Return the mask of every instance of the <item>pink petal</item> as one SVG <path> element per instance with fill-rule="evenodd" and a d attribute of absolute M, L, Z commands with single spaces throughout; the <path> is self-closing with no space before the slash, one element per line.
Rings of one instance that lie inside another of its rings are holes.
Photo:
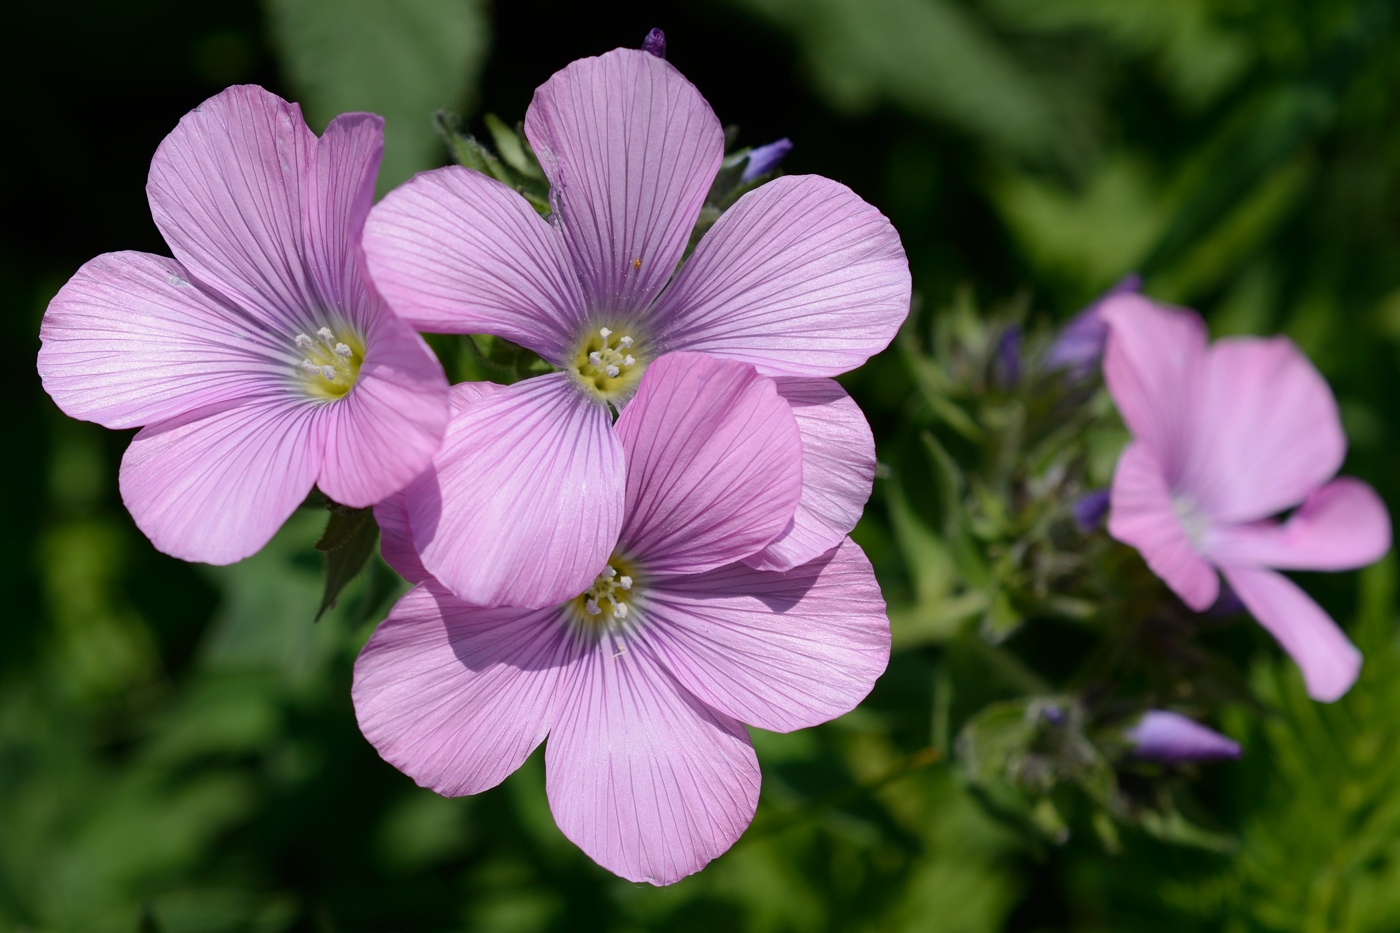
<path fill-rule="evenodd" d="M 1115 404 L 1136 440 L 1152 450 L 1165 473 L 1166 484 L 1173 489 L 1187 460 L 1192 439 L 1193 418 L 1206 364 L 1206 329 L 1199 316 L 1192 312 L 1169 309 L 1132 292 L 1108 296 L 1099 306 L 1099 313 L 1110 328 L 1104 359 L 1104 376 Z"/>
<path fill-rule="evenodd" d="M 718 120 L 697 89 L 666 61 L 640 50 L 618 49 L 601 56 L 574 61 L 537 89 L 525 120 L 525 131 L 551 182 L 551 202 L 593 316 L 612 327 L 651 304 L 674 273 L 723 156 L 723 134 Z"/>
<path fill-rule="evenodd" d="M 617 421 L 616 430 L 626 454 L 626 518 L 618 548 L 655 573 L 696 573 L 739 560 L 766 546 L 790 524 L 802 490 L 801 438 L 790 406 L 777 392 L 775 384 L 747 365 L 690 353 L 668 354 L 649 366 L 634 397 Z"/>
<path fill-rule="evenodd" d="M 871 494 L 876 462 L 873 436 L 863 413 L 841 386 L 832 380 L 795 377 L 776 377 L 778 392 L 791 404 L 802 440 L 803 484 L 800 500 L 789 528 L 763 550 L 745 559 L 748 565 L 764 570 L 786 570 L 811 560 L 837 546 L 856 525 Z"/>
<path fill-rule="evenodd" d="M 1118 462 L 1112 483 L 1108 529 L 1112 537 L 1136 548 L 1153 571 L 1192 609 L 1202 612 L 1215 601 L 1219 591 L 1219 581 L 1215 570 L 1195 550 L 1176 512 L 1164 471 L 1153 452 L 1142 443 L 1135 441 L 1124 450 Z"/>
<path fill-rule="evenodd" d="M 53 298 L 41 324 L 38 370 L 46 390 L 65 413 L 112 428 L 128 428 L 165 420 L 208 405 L 223 405 L 254 396 L 282 396 L 295 362 L 291 341 L 269 341 L 259 323 L 189 280 L 189 274 L 176 260 L 137 252 L 102 254 L 84 265 Z"/>
<path fill-rule="evenodd" d="M 760 770 L 743 725 L 711 710 L 685 691 L 641 644 L 624 651 L 606 639 L 570 670 L 566 697 L 560 701 L 546 751 L 547 794 L 559 829 L 601 866 L 631 881 L 667 885 L 695 872 L 729 848 L 753 819 L 759 791 Z"/>
<path fill-rule="evenodd" d="M 853 369 L 887 346 L 909 312 L 912 282 L 899 234 L 884 216 L 842 184 L 817 176 L 787 176 L 768 183 L 748 193 L 719 218 L 682 269 L 655 312 L 661 330 L 657 340 L 664 350 L 693 350 L 752 363 L 765 373 L 829 377 Z"/>
<path fill-rule="evenodd" d="M 759 571 L 738 563 L 702 574 L 653 578 L 647 586 L 639 631 L 683 686 L 706 704 L 738 720 L 765 729 L 784 732 L 821 723 L 850 711 L 867 695 L 888 664 L 891 628 L 871 565 L 859 547 L 849 540 L 816 560 L 784 573 Z"/>
<path fill-rule="evenodd" d="M 344 316 L 364 326 L 363 316 L 368 296 L 359 255 L 359 239 L 372 201 L 383 148 L 383 118 L 370 113 L 347 113 L 334 117 L 317 143 L 314 156 L 307 165 L 307 180 L 303 192 L 305 241 L 309 270 L 327 309 L 338 309 Z"/>
<path fill-rule="evenodd" d="M 309 166 L 316 156 L 317 140 L 303 120 L 299 108 L 255 85 L 230 87 L 187 114 L 159 146 L 152 162 L 147 189 L 154 221 L 174 253 L 200 283 L 214 287 L 260 321 L 282 323 L 293 335 L 303 329 L 308 309 L 316 307 L 317 292 L 307 270 L 303 223 L 303 187 Z"/>
<path fill-rule="evenodd" d="M 1357 680 L 1363 657 L 1330 617 L 1292 581 L 1272 570 L 1225 566 L 1222 570 L 1228 583 L 1259 623 L 1276 638 L 1282 647 L 1301 668 L 1309 696 L 1323 702 L 1332 702 L 1344 695 Z"/>
<path fill-rule="evenodd" d="M 1330 387 L 1307 359 L 1286 337 L 1268 338 L 1230 338 L 1217 341 L 1208 354 L 1204 371 L 1205 380 L 1192 425 L 1191 455 L 1182 474 L 1180 489 L 1215 520 L 1221 523 L 1260 520 L 1299 503 L 1310 492 L 1331 478 L 1341 466 L 1347 445 Z"/>
<path fill-rule="evenodd" d="M 283 399 L 254 401 L 229 408 L 203 411 L 141 429 L 123 456 L 119 477 L 122 498 L 136 523 L 158 550 L 181 559 L 216 564 L 229 564 L 257 552 L 309 494 L 320 467 L 324 431 L 315 406 Z"/>
<path fill-rule="evenodd" d="M 408 582 L 416 584 L 424 583 L 434 578 L 424 567 L 413 545 L 411 528 L 404 493 L 399 492 L 374 505 L 374 517 L 380 532 L 380 555 L 387 564 Z"/>
<path fill-rule="evenodd" d="M 345 397 L 326 406 L 326 452 L 318 483 L 320 489 L 335 502 L 365 508 L 400 490 L 429 467 L 443 439 L 449 418 L 448 384 L 440 363 L 421 337 L 387 311 L 371 317 L 365 355 L 357 381 Z"/>
<path fill-rule="evenodd" d="M 430 581 L 405 595 L 371 637 L 355 663 L 352 696 L 360 729 L 384 759 L 423 786 L 449 797 L 477 793 L 495 786 L 522 764 L 545 737 L 573 654 L 563 609 L 483 609 L 464 605 L 438 584 Z"/>
<path fill-rule="evenodd" d="M 435 332 L 495 334 L 535 350 L 554 363 L 562 363 L 579 335 L 585 301 L 559 233 L 550 227 L 520 195 L 490 178 L 457 166 L 419 174 L 390 193 L 372 210 L 364 232 L 365 259 L 377 289 L 399 315 L 419 329 Z"/>
<path fill-rule="evenodd" d="M 1350 570 L 1375 562 L 1389 550 L 1391 542 L 1390 520 L 1385 504 L 1369 485 L 1356 479 L 1340 478 L 1312 492 L 1297 511 L 1282 524 L 1270 521 L 1223 527 L 1211 531 L 1207 555 L 1220 566 L 1264 566 L 1282 569 L 1307 570 Z"/>
<path fill-rule="evenodd" d="M 584 397 L 565 374 L 556 374 L 527 380 L 502 389 L 464 408 L 451 422 L 433 470 L 407 488 L 407 499 L 415 545 L 425 567 L 464 601 L 483 606 L 511 605 L 537 608 L 565 601 L 583 592 L 606 564 L 622 523 L 625 467 L 622 448 L 614 433 L 606 407 Z"/>
<path fill-rule="evenodd" d="M 432 575 L 423 566 L 413 543 L 412 533 L 404 492 L 399 492 L 375 504 L 374 515 L 380 530 L 380 553 L 384 560 L 405 579 L 416 584 L 432 579 Z M 449 398 L 451 413 L 455 415 L 473 401 L 499 390 L 501 386 L 487 382 L 464 382 L 451 387 Z"/>

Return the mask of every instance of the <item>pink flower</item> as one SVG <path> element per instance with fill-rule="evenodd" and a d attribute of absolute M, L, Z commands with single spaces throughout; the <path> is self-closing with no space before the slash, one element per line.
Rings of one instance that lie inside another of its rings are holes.
<path fill-rule="evenodd" d="M 803 467 L 797 428 L 789 406 L 751 365 L 682 352 L 654 361 L 616 427 L 627 470 L 622 526 L 601 573 L 574 598 L 542 609 L 480 608 L 465 604 L 413 562 L 400 495 L 376 507 L 389 558 L 417 583 L 370 639 L 355 665 L 353 696 L 360 728 L 384 758 L 422 785 L 448 796 L 476 793 L 500 783 L 546 738 L 547 796 L 560 829 L 601 865 L 630 880 L 667 884 L 696 871 L 733 844 L 753 817 L 761 776 L 742 723 L 784 732 L 825 721 L 854 708 L 887 664 L 891 632 L 869 561 L 849 538 L 813 561 L 787 572 L 761 571 L 740 562 L 783 531 L 799 499 Z M 458 419 L 508 389 L 479 385 L 457 387 Z"/>
<path fill-rule="evenodd" d="M 1108 388 L 1134 438 L 1119 459 L 1112 486 L 1109 532 L 1139 550 L 1152 570 L 1192 609 L 1208 609 L 1219 593 L 1218 569 L 1247 608 L 1300 666 L 1311 697 L 1333 701 L 1350 689 L 1358 674 L 1362 656 L 1325 612 L 1277 569 L 1346 570 L 1376 561 L 1390 548 L 1391 532 L 1386 507 L 1369 485 L 1353 479 L 1332 479 L 1343 461 L 1346 444 L 1334 398 L 1322 377 L 1287 338 L 1226 338 L 1208 347 L 1204 324 L 1194 312 L 1168 309 L 1136 295 L 1117 295 L 1104 303 L 1100 312 L 1110 327 L 1104 369 Z M 1297 505 L 1282 524 L 1270 518 Z"/>
<path fill-rule="evenodd" d="M 528 347 L 562 371 L 507 387 L 464 413 L 453 425 L 438 461 L 438 475 L 455 490 L 453 509 L 439 512 L 428 499 L 418 499 L 410 515 L 415 547 L 434 576 L 463 599 L 481 605 L 551 605 L 585 588 L 617 538 L 623 517 L 624 466 L 610 411 L 627 403 L 647 367 L 669 351 L 688 350 L 749 363 L 831 428 L 828 440 L 843 430 L 850 469 L 843 475 L 814 469 L 829 485 L 810 492 L 789 533 L 752 561 L 785 570 L 825 552 L 845 538 L 869 493 L 874 463 L 864 419 L 829 377 L 856 367 L 887 345 L 908 312 L 911 280 L 899 237 L 886 219 L 842 184 L 814 176 L 782 177 L 747 194 L 715 223 L 677 273 L 702 204 L 723 156 L 721 124 L 697 90 L 675 68 L 648 51 L 621 49 L 568 65 L 537 90 L 524 126 L 551 182 L 552 217 L 544 221 L 520 194 L 481 174 L 456 166 L 421 174 L 386 197 L 371 213 L 364 240 L 370 274 L 393 308 L 422 331 L 495 334 Z"/>
<path fill-rule="evenodd" d="M 342 114 L 319 140 L 303 122 L 299 108 L 253 85 L 229 88 L 186 115 L 155 152 L 147 189 L 155 221 L 177 258 L 133 252 L 107 253 L 85 264 L 52 300 L 43 319 L 38 367 L 47 392 L 67 414 L 112 428 L 142 427 L 123 457 L 119 485 L 128 510 L 157 548 L 176 557 L 224 565 L 248 556 L 263 546 L 315 485 L 335 501 L 364 508 L 398 490 L 426 467 L 442 438 L 448 416 L 446 377 L 426 344 L 366 289 L 357 256 L 359 232 L 371 203 L 382 146 L 382 119 L 370 114 Z"/>

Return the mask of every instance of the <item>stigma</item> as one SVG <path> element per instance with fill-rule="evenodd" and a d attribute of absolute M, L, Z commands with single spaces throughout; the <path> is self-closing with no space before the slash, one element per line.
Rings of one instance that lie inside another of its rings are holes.
<path fill-rule="evenodd" d="M 293 341 L 301 358 L 296 365 L 302 376 L 303 388 L 313 397 L 331 399 L 343 397 L 355 383 L 364 357 L 363 342 L 348 327 L 343 330 L 341 340 L 329 327 L 323 326 L 316 331 L 314 337 L 305 333 L 298 333 Z"/>

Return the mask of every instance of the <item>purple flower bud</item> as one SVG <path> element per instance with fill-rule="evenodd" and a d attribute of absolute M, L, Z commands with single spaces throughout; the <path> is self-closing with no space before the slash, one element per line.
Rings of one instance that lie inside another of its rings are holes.
<path fill-rule="evenodd" d="M 740 183 L 746 183 L 775 170 L 784 157 L 792 150 L 794 144 L 785 137 L 766 145 L 757 147 L 750 151 L 747 163 L 741 176 Z"/>
<path fill-rule="evenodd" d="M 1108 334 L 1107 325 L 1098 314 L 1099 306 L 1109 297 L 1128 292 L 1137 292 L 1141 286 L 1141 277 L 1131 273 L 1122 279 L 1081 311 L 1069 322 L 1047 351 L 1044 363 L 1047 370 L 1066 370 L 1075 381 L 1086 379 L 1098 366 L 1103 354 Z"/>
<path fill-rule="evenodd" d="M 1107 487 L 1091 491 L 1085 494 L 1078 499 L 1072 508 L 1074 519 L 1080 530 L 1086 533 L 1093 532 L 1099 528 L 1110 505 L 1110 491 Z"/>
<path fill-rule="evenodd" d="M 997 373 L 1003 386 L 1010 387 L 1014 386 L 1019 382 L 1021 374 L 1021 345 L 1022 331 L 1018 325 L 1013 325 L 1002 333 L 997 345 L 996 354 Z"/>
<path fill-rule="evenodd" d="M 1160 710 L 1147 711 L 1135 726 L 1124 732 L 1124 738 L 1134 746 L 1134 753 L 1137 758 L 1165 763 L 1197 762 L 1240 758 L 1241 748 L 1238 743 L 1178 713 Z"/>
<path fill-rule="evenodd" d="M 659 28 L 652 28 L 648 33 L 641 46 L 642 50 L 664 60 L 666 56 L 666 42 L 664 32 Z"/>

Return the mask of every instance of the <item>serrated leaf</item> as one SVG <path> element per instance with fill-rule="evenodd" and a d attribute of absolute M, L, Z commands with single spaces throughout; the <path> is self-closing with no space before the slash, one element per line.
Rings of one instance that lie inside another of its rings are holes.
<path fill-rule="evenodd" d="M 380 533 L 371 508 L 356 509 L 330 504 L 330 515 L 325 530 L 315 547 L 326 554 L 326 577 L 324 593 L 316 615 L 317 620 L 333 605 L 344 587 L 361 572 L 373 554 Z"/>

